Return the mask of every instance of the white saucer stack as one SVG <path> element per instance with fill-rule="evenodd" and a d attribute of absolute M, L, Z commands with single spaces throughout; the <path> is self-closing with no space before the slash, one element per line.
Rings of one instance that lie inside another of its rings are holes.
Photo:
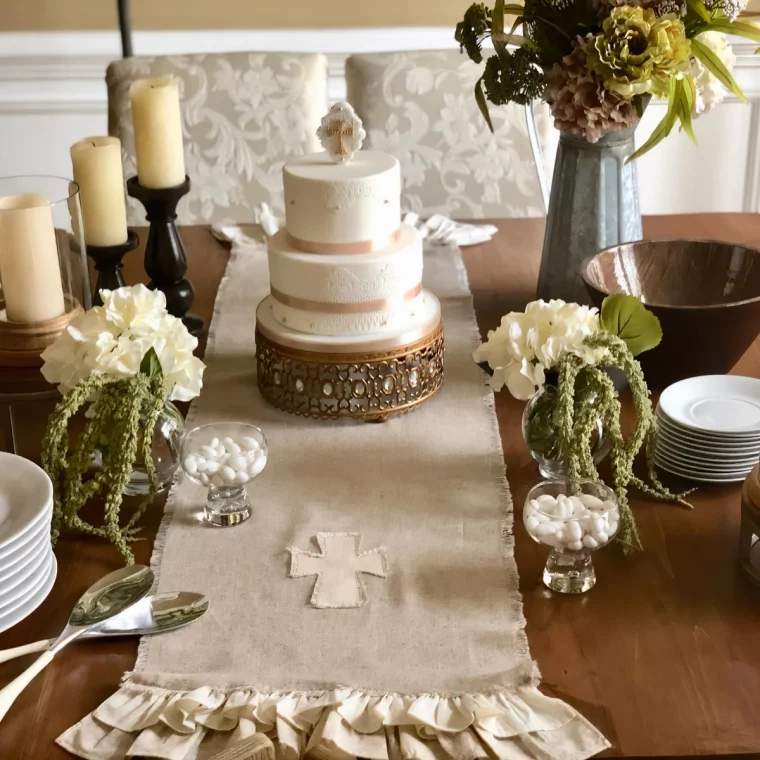
<path fill-rule="evenodd" d="M 57 563 L 51 547 L 50 530 L 52 511 L 52 484 L 46 473 L 31 461 L 15 455 L 0 452 L 0 631 L 4 631 L 25 618 L 42 603 L 52 588 L 57 572 Z"/>
<path fill-rule="evenodd" d="M 744 480 L 760 458 L 760 379 L 723 375 L 693 377 L 673 384 L 662 393 L 657 410 L 658 428 L 655 450 L 655 463 L 663 470 L 694 480 L 708 482 L 734 482 Z"/>

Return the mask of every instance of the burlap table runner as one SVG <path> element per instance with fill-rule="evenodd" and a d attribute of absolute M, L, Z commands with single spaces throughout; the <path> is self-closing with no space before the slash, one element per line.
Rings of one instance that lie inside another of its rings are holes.
<path fill-rule="evenodd" d="M 604 737 L 568 704 L 542 695 L 536 687 L 539 676 L 528 649 L 513 552 L 512 509 L 492 397 L 471 357 L 478 334 L 462 259 L 456 249 L 434 249 L 425 254 L 425 285 L 441 298 L 446 329 L 445 384 L 439 396 L 413 413 L 381 424 L 321 423 L 276 411 L 263 402 L 255 385 L 254 316 L 257 303 L 268 293 L 267 259 L 263 249 L 235 249 L 217 299 L 203 393 L 190 410 L 192 425 L 231 419 L 252 422 L 264 428 L 269 444 L 269 465 L 251 489 L 254 517 L 234 529 L 214 529 L 197 521 L 204 493 L 187 480 L 173 489 L 153 556 L 159 591 L 194 590 L 207 594 L 212 605 L 203 620 L 175 633 L 142 640 L 136 669 L 126 675 L 118 692 L 57 740 L 72 753 L 95 760 L 142 756 L 179 760 L 208 756 L 255 732 L 267 732 L 282 758 L 456 759 L 585 758 L 609 746 Z M 385 548 L 386 576 L 361 574 L 367 603 L 347 610 L 311 606 L 315 576 L 291 577 L 291 549 L 318 553 L 318 533 L 360 533 L 362 550 Z"/>

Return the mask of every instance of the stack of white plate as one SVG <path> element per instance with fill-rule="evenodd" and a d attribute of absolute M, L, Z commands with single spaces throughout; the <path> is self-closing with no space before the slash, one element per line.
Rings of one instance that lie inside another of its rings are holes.
<path fill-rule="evenodd" d="M 0 631 L 6 630 L 26 617 L 43 602 L 52 588 L 57 572 L 56 560 L 51 548 L 50 531 L 52 512 L 52 484 L 45 472 L 32 462 L 21 457 L 0 452 Z"/>
<path fill-rule="evenodd" d="M 658 428 L 655 451 L 655 462 L 662 470 L 695 480 L 709 482 L 734 482 L 744 480 L 760 458 L 760 380 L 747 377 L 716 375 L 694 377 L 673 384 L 662 393 L 657 410 Z"/>

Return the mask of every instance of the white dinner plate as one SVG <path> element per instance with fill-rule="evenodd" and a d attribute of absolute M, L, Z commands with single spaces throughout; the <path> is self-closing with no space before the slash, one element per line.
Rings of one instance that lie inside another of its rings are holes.
<path fill-rule="evenodd" d="M 36 571 L 29 576 L 26 580 L 13 588 L 6 594 L 0 598 L 0 616 L 14 609 L 27 598 L 38 589 L 48 572 L 53 554 L 50 547 L 43 554 L 39 565 Z"/>
<path fill-rule="evenodd" d="M 29 615 L 46 599 L 53 587 L 57 573 L 57 564 L 55 556 L 52 554 L 50 569 L 41 586 L 21 604 L 13 610 L 4 614 L 0 615 L 0 632 L 5 631 L 24 619 Z"/>
<path fill-rule="evenodd" d="M 666 428 L 673 433 L 695 441 L 712 445 L 731 446 L 760 447 L 760 434 L 754 434 L 750 436 L 738 436 L 729 434 L 700 431 L 681 425 L 667 417 L 658 406 L 657 415 L 658 425 Z"/>
<path fill-rule="evenodd" d="M 667 452 L 674 456 L 690 461 L 718 467 L 733 466 L 738 467 L 755 465 L 760 459 L 760 454 L 728 454 L 711 451 L 701 451 L 686 445 L 674 444 L 659 432 L 656 441 L 656 450 Z"/>
<path fill-rule="evenodd" d="M 659 421 L 657 437 L 671 444 L 684 448 L 693 453 L 700 456 L 705 455 L 716 456 L 725 458 L 738 457 L 749 458 L 753 456 L 760 456 L 760 444 L 754 444 L 745 446 L 725 444 L 717 442 L 708 442 L 691 438 L 671 429 Z"/>
<path fill-rule="evenodd" d="M 8 552 L 7 556 L 0 558 L 0 579 L 8 572 L 12 571 L 20 562 L 35 552 L 41 543 L 50 540 L 50 524 L 46 521 L 42 521 L 23 536 L 23 542 L 12 551 Z"/>
<path fill-rule="evenodd" d="M 29 543 L 33 541 L 38 536 L 40 531 L 43 530 L 49 533 L 52 517 L 52 502 L 25 531 L 4 548 L 0 549 L 0 564 L 12 559 Z"/>
<path fill-rule="evenodd" d="M 46 543 L 42 543 L 37 552 L 29 557 L 14 571 L 10 572 L 0 579 L 0 605 L 4 604 L 14 589 L 36 575 L 44 574 L 43 564 L 49 559 L 50 549 L 50 541 Z"/>
<path fill-rule="evenodd" d="M 760 433 L 760 380 L 754 378 L 724 375 L 708 375 L 689 378 L 678 382 L 665 389 L 660 398 L 659 405 L 667 417 L 680 424 L 699 431 L 727 434 L 740 437 L 744 436 L 755 437 Z"/>
<path fill-rule="evenodd" d="M 727 464 L 717 465 L 712 462 L 689 460 L 679 455 L 663 449 L 656 449 L 656 455 L 661 458 L 664 459 L 677 466 L 705 473 L 724 474 L 736 474 L 749 471 L 757 464 L 757 460 L 744 464 L 735 464 L 731 463 Z"/>
<path fill-rule="evenodd" d="M 655 456 L 655 463 L 657 467 L 667 472 L 678 475 L 685 478 L 697 481 L 717 483 L 727 483 L 740 482 L 746 479 L 746 476 L 751 470 L 742 475 L 722 476 L 714 476 L 683 470 L 667 463 Z"/>
<path fill-rule="evenodd" d="M 52 506 L 52 483 L 46 473 L 34 463 L 22 457 L 0 451 L 0 549 L 8 548 L 42 517 Z"/>
<path fill-rule="evenodd" d="M 744 464 L 737 464 L 717 465 L 710 462 L 696 462 L 688 461 L 676 454 L 658 448 L 655 452 L 656 456 L 665 460 L 677 467 L 707 474 L 737 474 L 743 472 L 749 472 L 758 462 L 754 461 Z"/>

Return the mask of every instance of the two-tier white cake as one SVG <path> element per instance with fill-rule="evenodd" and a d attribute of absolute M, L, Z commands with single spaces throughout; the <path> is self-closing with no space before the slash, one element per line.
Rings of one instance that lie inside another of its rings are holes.
<path fill-rule="evenodd" d="M 415 229 L 400 222 L 400 174 L 398 160 L 385 153 L 359 150 L 353 156 L 327 151 L 295 158 L 286 163 L 283 170 L 286 226 L 270 239 L 268 249 L 271 295 L 258 306 L 257 328 L 262 339 L 280 349 L 305 353 L 294 358 L 324 366 L 327 353 L 331 362 L 355 363 L 357 356 L 381 352 L 397 366 L 399 357 L 410 356 L 407 374 L 387 371 L 376 390 L 370 377 L 337 388 L 337 383 L 328 379 L 317 389 L 306 370 L 302 377 L 289 368 L 263 366 L 259 355 L 259 384 L 267 400 L 296 412 L 289 403 L 271 398 L 283 394 L 292 379 L 291 396 L 302 394 L 320 407 L 312 416 L 337 416 L 342 402 L 362 400 L 361 407 L 374 399 L 379 404 L 402 391 L 402 401 L 421 401 L 423 368 L 429 377 L 440 375 L 441 366 L 431 372 L 429 359 L 414 371 L 414 350 L 441 332 L 440 304 L 434 295 L 422 287 L 422 242 Z M 341 151 L 345 135 L 362 128 L 351 109 L 335 129 Z M 347 129 L 345 122 L 355 120 Z"/>

